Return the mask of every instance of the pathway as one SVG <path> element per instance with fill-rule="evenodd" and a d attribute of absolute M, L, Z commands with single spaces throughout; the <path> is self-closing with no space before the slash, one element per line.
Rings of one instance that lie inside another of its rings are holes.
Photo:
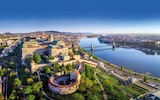
<path fill-rule="evenodd" d="M 44 96 L 48 99 L 51 100 L 56 100 L 48 96 L 45 92 L 43 88 L 43 87 L 42 85 L 41 91 Z M 38 80 L 41 81 L 40 75 L 43 75 L 48 76 L 44 74 L 43 74 L 38 71 L 37 70 Z"/>
<path fill-rule="evenodd" d="M 15 66 L 16 64 L 16 70 L 17 74 L 16 76 L 19 80 L 18 70 L 18 66 L 16 62 Z"/>
<path fill-rule="evenodd" d="M 97 77 L 97 75 L 96 77 L 97 72 L 95 72 L 95 77 L 100 86 L 101 89 L 103 94 L 104 100 L 108 100 L 107 95 L 105 91 L 103 86 Z"/>

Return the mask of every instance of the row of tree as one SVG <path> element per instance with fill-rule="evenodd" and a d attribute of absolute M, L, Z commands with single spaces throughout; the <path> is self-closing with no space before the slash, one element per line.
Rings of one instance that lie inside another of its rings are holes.
<path fill-rule="evenodd" d="M 82 94 L 85 99 L 90 100 L 99 100 L 104 98 L 99 97 L 98 94 L 102 95 L 101 94 L 101 90 L 100 87 L 95 78 L 94 71 L 95 73 L 95 69 L 91 68 L 89 65 L 85 65 L 85 71 L 81 73 L 81 77 L 82 75 L 80 85 L 78 91 Z"/>

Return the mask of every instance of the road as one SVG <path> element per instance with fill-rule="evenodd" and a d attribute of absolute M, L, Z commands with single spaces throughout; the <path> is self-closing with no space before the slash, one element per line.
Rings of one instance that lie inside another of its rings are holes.
<path fill-rule="evenodd" d="M 138 81 L 135 83 L 134 84 L 143 88 L 149 91 L 152 91 L 156 89 L 145 84 L 139 82 L 139 80 L 142 80 L 142 77 L 136 76 L 132 74 L 130 74 L 126 72 L 122 71 L 108 65 L 103 65 L 105 66 L 101 66 L 99 67 L 105 71 L 109 72 L 111 75 L 115 77 L 121 81 L 127 81 L 127 77 L 131 76 L 137 78 Z"/>

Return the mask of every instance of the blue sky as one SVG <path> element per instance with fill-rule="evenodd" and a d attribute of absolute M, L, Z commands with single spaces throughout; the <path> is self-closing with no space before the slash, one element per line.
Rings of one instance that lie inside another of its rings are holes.
<path fill-rule="evenodd" d="M 56 30 L 60 31 L 79 32 L 85 32 L 106 33 L 160 33 L 160 5 L 159 7 L 160 1 L 158 0 L 0 0 L 0 32 L 26 32 L 44 30 Z"/>

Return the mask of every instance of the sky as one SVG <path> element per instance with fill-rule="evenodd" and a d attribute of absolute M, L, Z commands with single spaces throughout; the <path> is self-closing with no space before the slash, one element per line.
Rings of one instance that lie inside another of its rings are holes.
<path fill-rule="evenodd" d="M 0 33 L 7 32 L 26 32 L 54 30 L 60 31 L 73 32 L 83 32 L 106 33 L 160 33 L 160 0 L 0 0 Z"/>

